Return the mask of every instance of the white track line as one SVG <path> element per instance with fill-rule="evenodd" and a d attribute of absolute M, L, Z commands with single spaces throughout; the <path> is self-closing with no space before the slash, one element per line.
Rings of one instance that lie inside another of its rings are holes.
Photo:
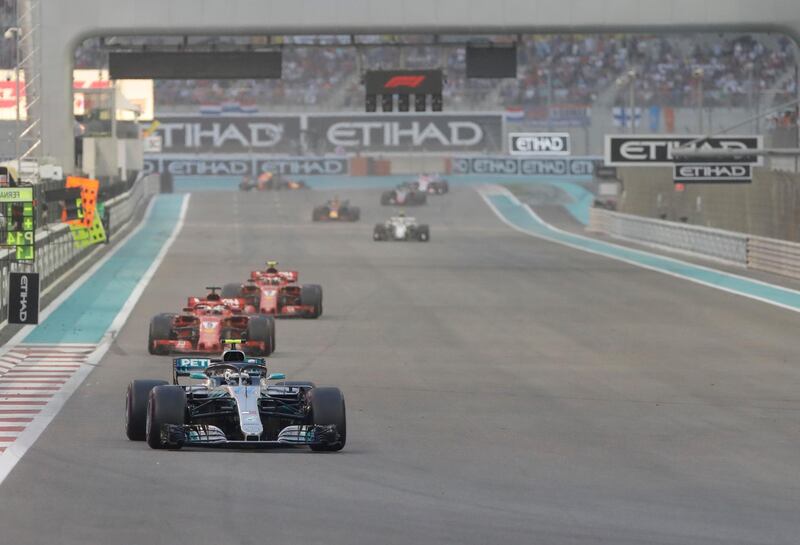
<path fill-rule="evenodd" d="M 44 406 L 29 404 L 42 402 L 32 401 L 24 405 L 20 403 L 6 406 L 0 400 L 0 418 L 14 417 L 17 413 L 21 418 L 32 414 L 23 412 L 38 409 L 31 422 L 27 423 L 24 431 L 12 442 L 0 443 L 0 483 L 2 483 L 11 471 L 59 412 L 70 397 L 96 366 L 110 347 L 117 332 L 124 324 L 147 285 L 152 278 L 183 227 L 188 207 L 190 194 L 184 196 L 178 220 L 171 234 L 120 310 L 103 338 L 93 351 L 85 356 L 85 363 L 75 370 L 62 386 Z M 48 306 L 46 313 L 39 317 L 43 321 L 68 297 L 84 283 L 134 235 L 142 229 L 151 213 L 155 200 L 153 200 L 139 226 L 123 239 L 115 249 L 105 256 Z M 66 352 L 85 350 L 90 346 L 84 345 L 56 345 L 51 349 Z M 9 343 L 18 342 L 36 326 L 25 326 Z M 25 383 L 43 384 L 45 379 L 37 377 Z M 0 385 L 8 385 L 7 374 L 0 377 Z M 44 345 L 36 345 L 35 349 L 41 349 Z"/>
<path fill-rule="evenodd" d="M 656 272 L 725 292 L 754 300 L 800 314 L 799 308 L 769 299 L 688 276 L 661 268 L 644 264 L 640 262 L 589 248 L 530 231 L 515 225 L 504 217 L 491 201 L 486 193 L 490 192 L 494 195 L 503 195 L 509 197 L 517 204 L 523 205 L 510 191 L 500 186 L 487 185 L 476 187 L 479 194 L 484 201 L 500 220 L 509 227 L 526 235 L 588 253 L 625 263 L 640 268 Z M 789 293 L 798 294 L 797 290 L 792 289 L 751 278 L 688 262 L 659 254 L 644 251 L 564 231 L 546 222 L 528 206 L 524 205 L 528 213 L 537 221 L 547 228 L 555 233 L 575 238 L 619 248 L 632 253 L 653 257 L 721 275 L 758 284 Z"/>

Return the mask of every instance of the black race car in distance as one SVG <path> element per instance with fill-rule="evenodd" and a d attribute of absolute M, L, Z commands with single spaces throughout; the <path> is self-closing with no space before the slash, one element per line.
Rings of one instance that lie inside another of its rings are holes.
<path fill-rule="evenodd" d="M 312 219 L 314 222 L 325 221 L 337 221 L 354 222 L 360 220 L 360 209 L 356 206 L 352 206 L 348 200 L 331 199 L 324 205 L 316 206 L 312 213 Z"/>

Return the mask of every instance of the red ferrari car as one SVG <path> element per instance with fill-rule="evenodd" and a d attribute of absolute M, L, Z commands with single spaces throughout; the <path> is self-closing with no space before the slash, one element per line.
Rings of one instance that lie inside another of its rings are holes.
<path fill-rule="evenodd" d="M 317 318 L 322 314 L 322 287 L 315 284 L 308 284 L 300 285 L 296 284 L 299 276 L 297 271 L 277 271 L 276 262 L 269 262 L 266 271 L 253 271 L 249 280 L 244 284 L 227 284 L 223 289 L 222 294 L 225 301 L 236 301 L 235 305 L 247 312 L 269 315 L 279 317 L 299 317 L 312 319 Z"/>
<path fill-rule="evenodd" d="M 150 324 L 148 343 L 148 350 L 151 354 L 188 353 L 219 353 L 223 348 L 223 340 L 228 339 L 243 339 L 243 348 L 248 354 L 256 356 L 266 356 L 275 351 L 275 325 L 273 316 L 264 316 L 253 313 L 248 314 L 237 299 L 223 299 L 217 291 L 221 288 L 208 287 L 209 292 L 204 298 L 189 297 L 186 306 L 181 313 L 162 313 L 153 317 Z"/>

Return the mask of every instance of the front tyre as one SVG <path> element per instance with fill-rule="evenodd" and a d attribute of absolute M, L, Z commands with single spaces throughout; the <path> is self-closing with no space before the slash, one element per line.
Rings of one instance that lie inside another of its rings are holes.
<path fill-rule="evenodd" d="M 154 449 L 164 449 L 170 446 L 162 440 L 161 430 L 164 425 L 184 425 L 186 412 L 186 393 L 182 387 L 173 385 L 161 385 L 152 389 L 149 394 L 146 428 L 146 440 L 149 446 Z"/>
<path fill-rule="evenodd" d="M 126 397 L 125 418 L 125 429 L 127 438 L 132 441 L 144 441 L 146 438 L 146 429 L 148 402 L 150 391 L 157 386 L 167 385 L 168 383 L 162 380 L 134 380 L 129 384 Z"/>
<path fill-rule="evenodd" d="M 148 353 L 155 355 L 164 355 L 169 353 L 169 349 L 162 346 L 157 346 L 155 341 L 170 340 L 172 331 L 172 324 L 175 314 L 160 314 L 153 317 L 150 323 L 148 339 Z"/>
<path fill-rule="evenodd" d="M 346 443 L 346 412 L 344 396 L 338 388 L 332 387 L 321 387 L 311 390 L 311 396 L 312 418 L 313 424 L 322 426 L 335 425 L 339 438 L 336 443 L 321 445 L 310 445 L 311 450 L 317 452 L 330 452 L 342 450 Z"/>

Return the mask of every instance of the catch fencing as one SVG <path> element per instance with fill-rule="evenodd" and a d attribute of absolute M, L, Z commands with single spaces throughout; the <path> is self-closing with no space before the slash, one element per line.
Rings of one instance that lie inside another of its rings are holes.
<path fill-rule="evenodd" d="M 65 223 L 47 225 L 37 230 L 35 267 L 40 276 L 40 290 L 44 289 L 58 280 L 77 263 L 95 250 L 97 246 L 90 246 L 83 248 L 76 248 L 71 231 Z M 130 190 L 115 197 L 105 203 L 108 208 L 110 221 L 109 231 L 112 237 L 126 228 L 135 217 L 138 210 L 142 210 L 151 197 L 158 192 L 159 184 L 158 176 L 150 175 L 142 177 L 134 183 Z M 30 270 L 30 266 L 11 262 L 9 250 L 1 250 L 0 255 L 0 321 L 7 318 L 7 299 L 10 272 Z"/>
<path fill-rule="evenodd" d="M 663 248 L 698 257 L 715 260 L 753 270 L 767 272 L 800 279 L 800 243 L 693 225 L 631 215 L 597 208 L 590 210 L 590 219 L 587 230 L 620 239 L 653 247 Z"/>

